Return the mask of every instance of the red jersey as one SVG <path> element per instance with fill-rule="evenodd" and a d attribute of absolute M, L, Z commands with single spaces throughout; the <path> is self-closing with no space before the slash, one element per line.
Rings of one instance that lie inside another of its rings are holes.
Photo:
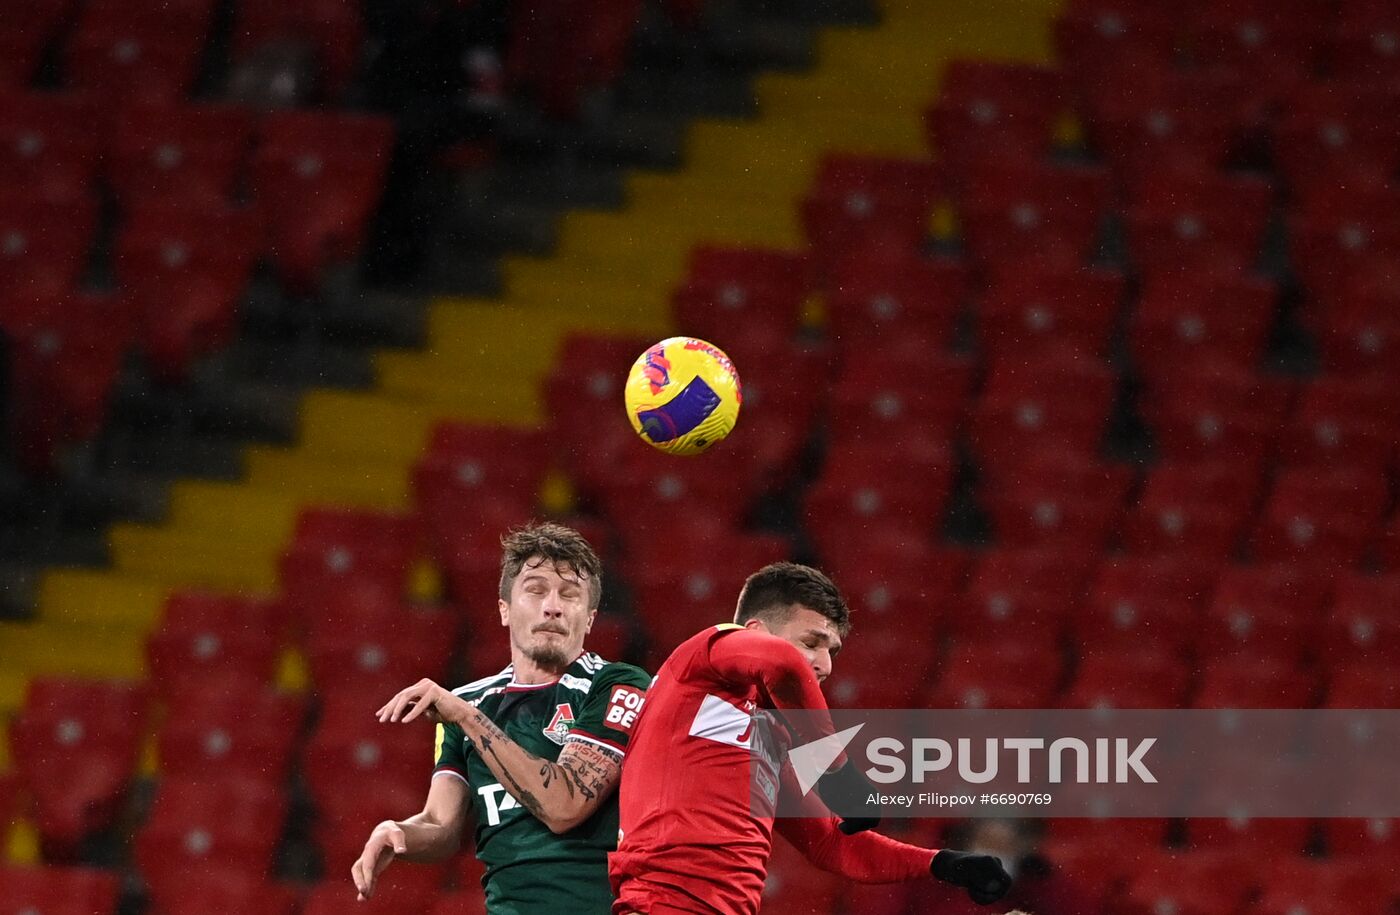
<path fill-rule="evenodd" d="M 750 915 L 759 909 L 772 843 L 774 805 L 779 791 L 797 790 L 790 768 L 777 768 L 790 739 L 783 727 L 755 727 L 754 715 L 762 709 L 826 708 L 813 672 L 794 646 L 769 634 L 728 624 L 707 629 L 681 644 L 660 668 L 634 726 L 619 791 L 620 825 L 618 850 L 608 857 L 617 913 L 673 910 L 730 915 Z M 803 804 L 813 817 L 778 819 L 778 829 L 818 866 L 864 882 L 890 882 L 928 875 L 933 850 L 906 845 L 868 831 L 847 837 L 836 828 L 837 821 L 812 794 Z M 825 735 L 798 734 L 802 742 Z"/>

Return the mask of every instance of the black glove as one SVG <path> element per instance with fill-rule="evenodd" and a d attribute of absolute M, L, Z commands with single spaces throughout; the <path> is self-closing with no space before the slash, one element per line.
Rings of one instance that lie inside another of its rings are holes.
<path fill-rule="evenodd" d="M 1005 896 L 1013 882 L 998 858 L 990 855 L 948 850 L 941 850 L 933 858 L 930 869 L 937 879 L 966 889 L 970 898 L 977 904 L 985 905 L 995 902 Z"/>
<path fill-rule="evenodd" d="M 839 829 L 845 834 L 849 835 L 877 827 L 881 821 L 878 806 L 867 803 L 873 789 L 854 762 L 849 759 L 841 768 L 825 774 L 817 781 L 816 788 L 818 795 L 830 810 L 840 818 Z"/>

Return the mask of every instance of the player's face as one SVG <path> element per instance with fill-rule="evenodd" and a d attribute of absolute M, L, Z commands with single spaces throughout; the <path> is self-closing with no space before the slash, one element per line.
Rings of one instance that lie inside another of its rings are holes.
<path fill-rule="evenodd" d="M 819 682 L 823 681 L 831 674 L 834 660 L 842 646 L 841 637 L 835 625 L 830 619 L 815 611 L 799 605 L 795 609 L 787 621 L 781 625 L 770 629 L 771 633 L 788 641 L 801 651 L 810 664 Z"/>
<path fill-rule="evenodd" d="M 585 636 L 591 626 L 596 611 L 590 608 L 590 583 L 567 564 L 559 565 L 532 556 L 512 583 L 510 601 L 499 601 L 502 625 L 508 627 L 513 647 L 542 667 L 562 669 L 581 653 Z"/>

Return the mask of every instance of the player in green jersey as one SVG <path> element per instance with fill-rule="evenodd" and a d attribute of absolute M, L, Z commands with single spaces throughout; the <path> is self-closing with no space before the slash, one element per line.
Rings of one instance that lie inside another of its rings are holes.
<path fill-rule="evenodd" d="M 382 722 L 408 722 L 423 716 L 437 722 L 435 770 L 423 811 L 401 821 L 384 821 L 374 828 L 351 874 L 362 899 L 372 896 L 378 876 L 397 858 L 412 862 L 440 862 L 458 851 L 469 805 L 474 815 L 477 855 L 485 866 L 486 906 L 491 915 L 572 912 L 607 915 L 612 903 L 605 857 L 616 845 L 618 827 L 617 790 L 626 743 L 651 677 L 635 666 L 608 662 L 582 648 L 601 596 L 601 562 L 581 534 L 560 525 L 547 523 L 519 529 L 504 538 L 499 607 L 502 624 L 509 629 L 512 664 L 498 674 L 450 691 L 427 679 L 404 689 L 376 713 Z"/>

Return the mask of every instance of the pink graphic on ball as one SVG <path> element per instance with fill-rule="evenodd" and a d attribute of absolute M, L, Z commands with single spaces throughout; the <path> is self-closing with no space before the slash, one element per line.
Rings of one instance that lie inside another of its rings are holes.
<path fill-rule="evenodd" d="M 669 373 L 670 367 L 670 362 L 664 355 L 664 349 L 663 345 L 657 345 L 648 350 L 645 355 L 644 374 L 648 380 L 652 394 L 657 394 L 670 383 Z"/>

